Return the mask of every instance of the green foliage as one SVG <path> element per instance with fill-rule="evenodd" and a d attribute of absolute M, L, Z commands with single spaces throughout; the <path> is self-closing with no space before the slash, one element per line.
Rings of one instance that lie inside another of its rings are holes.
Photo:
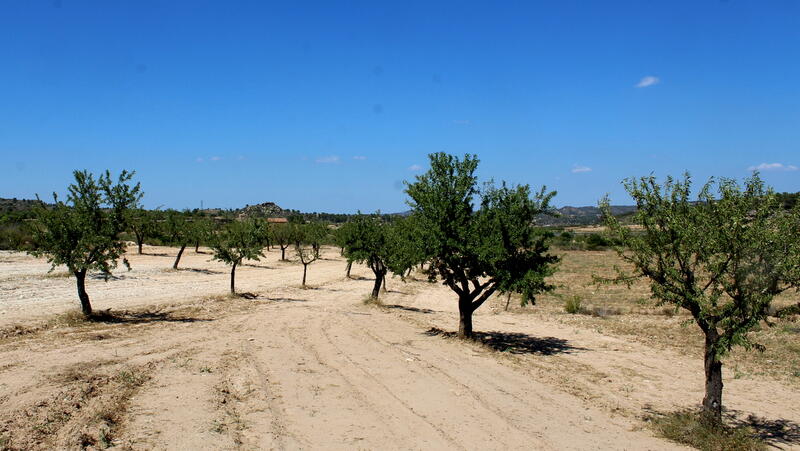
<path fill-rule="evenodd" d="M 422 265 L 425 261 L 428 255 L 427 248 L 424 236 L 424 232 L 420 226 L 420 219 L 418 215 L 412 213 L 412 215 L 393 221 L 386 231 L 387 236 L 386 243 L 387 248 L 386 255 L 386 265 L 391 272 L 402 277 L 417 265 Z"/>
<path fill-rule="evenodd" d="M 131 208 L 127 213 L 127 219 L 128 227 L 134 236 L 141 254 L 141 247 L 147 240 L 158 236 L 159 228 L 156 213 L 139 208 Z"/>
<path fill-rule="evenodd" d="M 371 297 L 378 298 L 379 290 L 387 271 L 388 252 L 390 248 L 387 244 L 389 226 L 383 223 L 378 215 L 359 215 L 352 221 L 348 223 L 347 234 L 344 243 L 344 251 L 348 261 L 366 264 L 373 272 L 375 276 L 375 284 Z"/>
<path fill-rule="evenodd" d="M 237 265 L 246 259 L 258 261 L 263 256 L 263 251 L 266 229 L 263 221 L 256 220 L 233 221 L 215 235 L 212 245 L 213 254 L 213 259 L 223 262 L 230 265 Z"/>
<path fill-rule="evenodd" d="M 161 224 L 160 235 L 164 244 L 181 247 L 186 246 L 197 239 L 198 234 L 202 232 L 197 222 L 186 213 L 179 212 L 174 210 L 167 210 L 165 219 Z"/>
<path fill-rule="evenodd" d="M 418 226 L 425 248 L 425 260 L 430 262 L 429 277 L 439 278 L 459 295 L 459 306 L 462 317 L 460 335 L 471 336 L 471 316 L 473 311 L 481 305 L 496 291 L 522 293 L 522 303 L 533 302 L 535 294 L 553 288 L 543 280 L 553 272 L 557 257 L 547 254 L 547 234 L 534 227 L 536 216 L 550 211 L 549 202 L 555 194 L 542 189 L 532 197 L 528 185 L 508 187 L 503 183 L 499 188 L 488 183 L 482 193 L 478 188 L 475 173 L 478 163 L 478 157 L 467 155 L 462 159 L 442 153 L 430 155 L 430 170 L 417 178 L 416 182 L 408 185 L 407 192 L 411 199 L 410 204 L 419 221 Z M 474 203 L 476 197 L 480 197 L 480 209 L 475 212 Z"/>
<path fill-rule="evenodd" d="M 132 187 L 127 183 L 133 178 L 134 172 L 122 171 L 115 184 L 107 171 L 96 180 L 90 172 L 85 171 L 74 171 L 75 182 L 68 187 L 67 203 L 60 201 L 54 192 L 53 197 L 55 205 L 51 208 L 40 206 L 35 208 L 36 221 L 32 228 L 33 248 L 27 252 L 32 255 L 46 257 L 52 269 L 63 264 L 75 276 L 83 314 L 88 317 L 92 314 L 91 304 L 85 289 L 85 278 L 88 271 L 97 270 L 107 275 L 116 267 L 119 259 L 130 269 L 128 262 L 123 257 L 126 247 L 119 235 L 125 230 L 129 209 L 137 205 L 142 196 L 139 183 Z"/>
<path fill-rule="evenodd" d="M 780 211 L 775 193 L 766 188 L 757 173 L 747 180 L 742 188 L 734 180 L 723 178 L 716 182 L 712 179 L 701 188 L 696 201 L 690 199 L 691 180 L 687 173 L 682 181 L 668 178 L 662 187 L 651 177 L 626 180 L 625 187 L 637 203 L 636 222 L 644 228 L 644 233 L 635 233 L 619 224 L 615 218 L 606 215 L 606 222 L 612 234 L 628 247 L 619 254 L 634 267 L 634 275 L 650 278 L 653 296 L 663 304 L 673 304 L 688 310 L 703 330 L 717 329 L 721 335 L 714 351 L 723 356 L 735 345 L 751 346 L 747 333 L 767 316 L 772 299 L 783 291 L 800 286 L 800 209 Z M 620 271 L 618 280 L 629 280 L 631 275 Z"/>
<path fill-rule="evenodd" d="M 285 250 L 291 245 L 299 241 L 302 241 L 301 225 L 296 223 L 290 223 L 286 224 L 277 224 L 272 227 L 270 233 L 275 242 L 281 248 L 282 255 L 281 259 L 286 261 L 285 254 Z"/>
<path fill-rule="evenodd" d="M 60 201 L 54 192 L 53 197 L 55 204 L 53 208 L 37 207 L 35 213 L 37 222 L 33 229 L 34 249 L 28 252 L 35 256 L 45 256 L 53 269 L 57 266 L 64 265 L 72 272 L 95 270 L 110 274 L 125 251 L 125 243 L 118 239 L 118 235 L 125 230 L 129 209 L 136 205 L 142 196 L 139 183 L 132 187 L 128 184 L 135 172 L 122 171 L 114 184 L 108 170 L 96 180 L 90 172 L 85 171 L 74 171 L 75 182 L 68 187 L 67 203 Z"/>
<path fill-rule="evenodd" d="M 687 309 L 706 336 L 706 398 L 703 405 L 719 419 L 721 414 L 721 359 L 734 345 L 753 346 L 747 334 L 769 315 L 772 298 L 788 289 L 800 287 L 800 208 L 783 210 L 774 192 L 767 188 L 757 173 L 746 180 L 743 187 L 731 179 L 710 180 L 702 187 L 695 201 L 690 198 L 691 179 L 687 173 L 681 181 L 668 177 L 662 186 L 652 176 L 625 180 L 625 187 L 639 208 L 633 219 L 643 230 L 633 232 L 608 213 L 605 222 L 612 236 L 625 245 L 617 250 L 624 261 L 631 263 L 633 274 L 619 269 L 616 279 L 597 281 L 630 283 L 636 276 L 649 278 L 653 296 L 661 305 L 668 304 Z M 601 202 L 603 210 L 608 212 L 608 199 Z"/>
<path fill-rule="evenodd" d="M 318 223 L 310 223 L 306 224 L 290 224 L 296 228 L 294 232 L 294 245 L 295 253 L 304 267 L 302 286 L 306 286 L 307 267 L 311 264 L 321 258 L 321 246 L 323 242 L 328 236 L 329 232 L 325 225 Z"/>
<path fill-rule="evenodd" d="M 574 314 L 583 313 L 582 300 L 580 296 L 574 295 L 566 299 L 564 306 L 565 313 Z"/>

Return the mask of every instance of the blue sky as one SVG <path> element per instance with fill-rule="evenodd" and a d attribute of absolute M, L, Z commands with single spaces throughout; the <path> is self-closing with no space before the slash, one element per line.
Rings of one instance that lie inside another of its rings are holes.
<path fill-rule="evenodd" d="M 425 169 L 428 152 L 478 153 L 481 177 L 557 189 L 557 205 L 593 205 L 607 192 L 615 203 L 628 203 L 619 181 L 628 176 L 679 174 L 688 169 L 699 181 L 711 176 L 746 177 L 753 167 L 763 166 L 762 176 L 779 191 L 800 191 L 800 2 L 793 0 L 431 2 L 103 1 L 3 0 L 0 9 L 0 197 L 28 198 L 66 189 L 73 169 L 135 169 L 144 189 L 146 207 L 194 208 L 200 206 L 236 207 L 266 201 L 305 211 L 406 210 L 402 183 Z"/>

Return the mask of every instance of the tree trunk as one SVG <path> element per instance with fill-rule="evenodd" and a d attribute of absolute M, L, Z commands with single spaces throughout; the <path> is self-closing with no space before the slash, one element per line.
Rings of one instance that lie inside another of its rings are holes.
<path fill-rule="evenodd" d="M 182 245 L 178 253 L 173 265 L 173 269 L 177 270 L 179 262 L 186 247 L 186 244 L 185 244 L 183 245 Z"/>
<path fill-rule="evenodd" d="M 304 269 L 302 282 L 302 286 L 304 287 L 306 286 L 306 282 L 307 268 L 308 265 L 304 263 Z"/>
<path fill-rule="evenodd" d="M 74 272 L 77 282 L 77 289 L 79 298 L 81 305 L 82 313 L 87 317 L 91 316 L 92 312 L 92 309 L 88 295 L 85 289 L 85 285 L 86 269 Z"/>
<path fill-rule="evenodd" d="M 383 282 L 384 281 L 383 276 L 376 272 L 375 275 L 375 279 L 374 286 L 372 291 L 371 296 L 373 299 L 377 299 L 379 296 L 380 288 Z"/>
<path fill-rule="evenodd" d="M 195 253 L 199 253 L 199 244 L 200 244 L 199 240 L 195 242 Z"/>
<path fill-rule="evenodd" d="M 383 286 L 385 293 L 386 289 L 385 287 L 386 281 L 385 276 L 387 271 L 383 265 L 380 265 L 378 270 L 373 269 L 374 274 L 375 276 L 375 280 L 373 289 L 371 294 L 371 298 L 378 299 L 381 286 Z"/>
<path fill-rule="evenodd" d="M 717 422 L 721 422 L 723 381 L 722 380 L 722 363 L 716 353 L 715 346 L 719 338 L 718 334 L 715 327 L 711 327 L 705 334 L 705 357 L 704 361 L 705 373 L 705 396 L 703 400 L 703 407 L 704 413 Z"/>
<path fill-rule="evenodd" d="M 511 296 L 511 292 L 509 292 L 507 296 L 507 301 L 505 307 L 505 311 L 509 311 L 508 310 L 510 304 Z"/>
<path fill-rule="evenodd" d="M 459 299 L 459 325 L 458 338 L 473 338 L 472 318 L 473 308 L 472 310 L 471 300 L 468 296 L 461 296 Z"/>
<path fill-rule="evenodd" d="M 143 241 L 143 237 L 141 234 L 134 231 L 138 248 L 138 253 L 140 256 L 143 252 L 142 253 Z"/>
<path fill-rule="evenodd" d="M 286 260 L 285 255 L 285 249 L 287 248 L 281 245 L 281 260 L 284 261 Z"/>
<path fill-rule="evenodd" d="M 351 275 L 352 261 L 348 261 L 346 269 L 346 277 L 350 279 Z"/>
<path fill-rule="evenodd" d="M 236 294 L 235 289 L 235 274 L 237 263 L 238 262 L 234 262 L 232 266 L 231 275 L 230 286 L 231 294 L 235 295 Z"/>

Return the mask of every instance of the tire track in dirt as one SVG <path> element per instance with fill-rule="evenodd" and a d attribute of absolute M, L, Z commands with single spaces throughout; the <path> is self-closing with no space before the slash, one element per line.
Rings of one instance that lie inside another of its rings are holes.
<path fill-rule="evenodd" d="M 507 414 L 478 393 L 474 387 L 469 386 L 428 359 L 422 358 L 422 352 L 412 353 L 402 349 L 400 344 L 390 342 L 369 331 L 365 325 L 354 325 L 353 330 L 363 334 L 373 340 L 382 344 L 383 348 L 402 356 L 413 355 L 411 363 L 422 371 L 426 371 L 433 377 L 435 372 L 441 378 L 458 387 L 466 393 L 485 409 L 491 412 L 507 424 L 510 429 L 515 428 L 523 431 L 528 435 L 530 440 L 544 441 L 547 446 L 555 448 L 554 444 L 547 441 L 539 431 L 530 430 L 530 425 L 522 421 L 518 420 L 519 416 Z M 468 365 L 459 365 L 448 357 L 440 354 L 436 356 L 436 360 L 446 362 L 456 367 L 460 366 L 460 370 L 478 378 L 485 388 L 490 388 L 496 392 L 508 396 L 518 403 L 525 404 L 522 399 L 508 392 L 498 385 L 486 379 L 471 371 Z M 520 412 L 524 409 L 515 409 L 515 412 Z M 351 318 L 347 318 L 351 323 L 355 321 Z M 413 348 L 419 351 L 422 349 Z"/>

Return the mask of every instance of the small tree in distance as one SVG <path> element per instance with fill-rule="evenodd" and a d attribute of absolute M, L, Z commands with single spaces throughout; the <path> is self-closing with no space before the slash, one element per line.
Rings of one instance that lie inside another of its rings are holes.
<path fill-rule="evenodd" d="M 287 261 L 285 251 L 297 241 L 300 232 L 299 228 L 299 224 L 293 223 L 288 223 L 286 224 L 279 224 L 272 228 L 271 234 L 274 241 L 279 247 L 281 251 L 281 261 Z"/>
<path fill-rule="evenodd" d="M 382 223 L 378 215 L 373 216 L 359 215 L 350 223 L 349 232 L 344 243 L 345 255 L 349 262 L 357 262 L 366 264 L 374 273 L 375 281 L 371 296 L 374 300 L 378 298 L 381 286 L 385 281 L 385 276 L 388 270 L 386 263 L 389 249 L 387 245 L 387 225 Z"/>
<path fill-rule="evenodd" d="M 129 186 L 134 173 L 123 170 L 114 184 L 108 170 L 96 180 L 90 172 L 75 170 L 74 174 L 75 182 L 68 187 L 67 203 L 60 201 L 54 192 L 53 197 L 55 206 L 51 209 L 38 205 L 35 211 L 37 222 L 33 229 L 34 250 L 28 252 L 32 255 L 46 257 L 51 265 L 51 271 L 60 265 L 65 265 L 76 278 L 78 295 L 83 313 L 88 318 L 92 315 L 92 306 L 85 288 L 86 273 L 90 270 L 97 270 L 108 276 L 126 252 L 125 243 L 118 238 L 125 229 L 129 209 L 137 205 L 142 196 L 140 184 Z M 130 270 L 129 262 L 123 258 L 124 265 Z"/>
<path fill-rule="evenodd" d="M 214 254 L 213 258 L 231 265 L 230 290 L 231 294 L 235 296 L 235 278 L 236 268 L 246 259 L 258 261 L 263 256 L 264 238 L 265 230 L 261 221 L 252 220 L 234 221 L 230 223 L 214 237 L 212 247 Z"/>
<path fill-rule="evenodd" d="M 173 210 L 169 210 L 166 219 L 163 223 L 163 229 L 162 234 L 164 241 L 170 245 L 179 247 L 179 250 L 174 261 L 172 268 L 177 270 L 182 256 L 186 248 L 195 238 L 196 232 L 195 227 L 195 223 L 188 218 L 186 214 Z"/>
<path fill-rule="evenodd" d="M 294 238 L 294 246 L 295 252 L 303 267 L 302 287 L 306 287 L 307 273 L 307 269 L 310 264 L 321 258 L 321 245 L 327 231 L 324 225 L 317 223 L 311 223 L 302 225 L 292 225 L 296 231 Z"/>
<path fill-rule="evenodd" d="M 129 210 L 128 209 L 127 220 L 130 229 L 134 235 L 137 245 L 137 251 L 139 255 L 143 254 L 142 250 L 144 242 L 149 238 L 156 237 L 158 230 L 158 228 L 155 215 L 149 211 L 139 208 L 133 208 Z"/>
<path fill-rule="evenodd" d="M 545 277 L 553 273 L 557 257 L 547 254 L 547 235 L 534 226 L 537 215 L 550 212 L 549 202 L 556 193 L 543 189 L 532 197 L 528 185 L 508 187 L 504 184 L 498 189 L 489 184 L 482 193 L 478 189 L 475 173 L 478 163 L 477 157 L 466 155 L 463 160 L 444 153 L 430 154 L 430 170 L 408 186 L 406 191 L 411 198 L 410 204 L 418 221 L 417 227 L 425 247 L 425 257 L 421 260 L 430 262 L 429 276 L 433 281 L 438 277 L 458 295 L 459 319 L 458 337 L 473 337 L 472 315 L 496 290 L 522 293 L 521 303 L 534 302 L 536 294 L 554 288 L 544 282 Z M 481 197 L 480 210 L 475 211 L 473 204 L 476 195 Z"/>
<path fill-rule="evenodd" d="M 630 273 L 617 267 L 617 276 L 612 279 L 596 278 L 600 282 L 631 283 L 637 276 L 649 279 L 653 296 L 662 304 L 670 304 L 688 311 L 704 335 L 705 394 L 702 404 L 704 413 L 717 423 L 721 421 L 722 405 L 722 358 L 735 346 L 754 346 L 747 334 L 767 317 L 773 297 L 789 289 L 800 286 L 800 208 L 782 210 L 776 196 L 755 173 L 740 187 L 735 180 L 723 178 L 718 181 L 711 180 L 702 187 L 695 202 L 690 197 L 691 179 L 687 173 L 681 181 L 668 177 L 662 186 L 653 176 L 626 180 L 623 185 L 636 203 L 635 223 L 641 225 L 642 231 L 631 231 L 611 215 L 608 198 L 601 201 L 605 223 L 611 235 L 624 245 L 617 249 L 622 259 L 631 265 Z"/>

